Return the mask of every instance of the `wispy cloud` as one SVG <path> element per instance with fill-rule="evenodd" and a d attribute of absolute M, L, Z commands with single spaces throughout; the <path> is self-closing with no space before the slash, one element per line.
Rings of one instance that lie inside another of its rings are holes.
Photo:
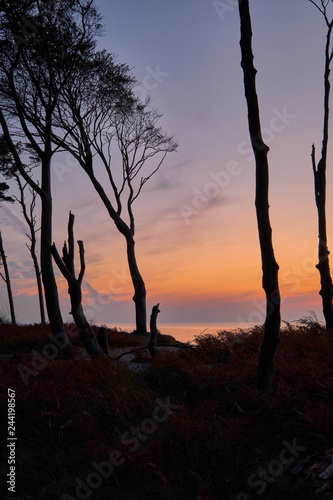
<path fill-rule="evenodd" d="M 0 217 L 1 222 L 6 226 L 13 228 L 17 232 L 24 235 L 27 233 L 27 228 L 23 221 L 15 214 L 14 210 L 9 207 L 9 206 L 2 204 L 1 208 Z"/>

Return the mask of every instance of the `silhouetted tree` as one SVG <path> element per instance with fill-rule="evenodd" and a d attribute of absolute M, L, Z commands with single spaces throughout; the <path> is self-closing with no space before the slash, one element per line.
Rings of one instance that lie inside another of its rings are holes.
<path fill-rule="evenodd" d="M 36 218 L 35 213 L 36 199 L 37 195 L 35 191 L 29 188 L 31 199 L 28 209 L 27 206 L 25 196 L 25 192 L 28 185 L 22 182 L 20 175 L 17 169 L 16 164 L 9 150 L 6 142 L 4 136 L 0 136 L 0 172 L 8 179 L 15 179 L 17 185 L 19 190 L 19 197 L 16 196 L 12 197 L 12 201 L 16 200 L 21 206 L 23 215 L 29 229 L 29 234 L 26 235 L 30 241 L 30 244 L 26 244 L 32 258 L 35 271 L 40 308 L 41 322 L 46 323 L 45 317 L 43 293 L 41 278 L 38 259 L 36 253 L 37 238 L 36 237 Z M 31 161 L 31 168 L 25 166 L 27 173 L 30 174 L 34 164 L 34 159 L 32 156 Z M 23 151 L 22 145 L 16 144 L 17 151 Z"/>
<path fill-rule="evenodd" d="M 53 335 L 65 346 L 71 346 L 65 333 L 60 309 L 56 283 L 53 270 L 50 249 L 52 238 L 51 162 L 55 151 L 52 141 L 52 131 L 54 124 L 54 112 L 63 88 L 72 77 L 78 63 L 84 56 L 93 52 L 96 43 L 95 37 L 100 31 L 100 18 L 96 12 L 92 0 L 52 0 L 52 2 L 41 2 L 37 0 L 0 0 L 0 121 L 5 139 L 19 171 L 24 180 L 41 197 L 41 267 L 47 311 Z M 26 170 L 22 157 L 15 145 L 23 136 L 40 160 L 41 166 L 41 177 L 39 185 Z"/>
<path fill-rule="evenodd" d="M 245 94 L 247 103 L 249 131 L 256 164 L 256 196 L 255 200 L 262 264 L 262 282 L 266 297 L 266 315 L 264 327 L 265 333 L 260 352 L 258 367 L 258 376 L 257 385 L 259 389 L 263 389 L 272 382 L 274 372 L 276 352 L 279 344 L 281 319 L 280 314 L 280 296 L 278 282 L 278 271 L 279 267 L 275 259 L 272 241 L 272 230 L 270 224 L 268 194 L 269 188 L 268 147 L 263 141 L 261 130 L 259 107 L 256 89 L 256 70 L 253 65 L 252 38 L 251 20 L 248 0 L 239 0 L 239 8 L 241 27 L 241 38 L 240 42 L 242 58 L 241 65 L 243 69 Z"/>
<path fill-rule="evenodd" d="M 79 331 L 79 338 L 86 348 L 87 352 L 94 356 L 105 356 L 103 350 L 99 345 L 92 329 L 84 314 L 82 304 L 82 292 L 81 287 L 85 271 L 84 246 L 82 241 L 78 241 L 80 260 L 80 271 L 77 279 L 75 276 L 74 257 L 74 216 L 70 211 L 68 226 L 68 246 L 64 242 L 63 251 L 63 255 L 61 259 L 54 242 L 51 248 L 51 252 L 58 267 L 68 283 L 68 291 L 71 301 L 71 313 Z"/>
<path fill-rule="evenodd" d="M 14 176 L 18 185 L 20 194 L 19 198 L 15 197 L 21 206 L 23 215 L 29 229 L 29 234 L 27 234 L 30 243 L 26 245 L 30 253 L 32 259 L 35 272 L 39 303 L 41 323 L 46 323 L 44 305 L 43 290 L 42 286 L 41 273 L 37 256 L 37 252 L 36 248 L 37 244 L 37 239 L 36 234 L 39 229 L 36 229 L 36 219 L 35 210 L 37 193 L 30 188 L 31 199 L 30 201 L 29 208 L 27 208 L 25 197 L 25 192 L 27 185 L 22 183 L 19 175 L 15 172 Z"/>
<path fill-rule="evenodd" d="M 6 284 L 7 289 L 7 293 L 10 307 L 10 311 L 12 324 L 16 324 L 16 320 L 14 306 L 13 298 L 9 273 L 6 256 L 3 246 L 2 237 L 0 231 L 0 269 L 2 266 L 4 270 L 4 274 L 0 273 L 1 278 L 3 279 Z M 0 182 L 0 202 L 5 201 L 13 203 L 14 202 L 14 198 L 5 194 L 9 189 L 8 184 L 4 182 Z"/>
<path fill-rule="evenodd" d="M 9 303 L 10 309 L 11 321 L 13 325 L 16 325 L 16 320 L 14 306 L 13 297 L 10 278 L 9 272 L 6 255 L 4 250 L 1 231 L 0 232 L 0 268 L 3 267 L 4 273 L 0 272 L 0 276 L 6 284 Z"/>
<path fill-rule="evenodd" d="M 146 293 L 145 284 L 138 267 L 135 251 L 135 224 L 133 212 L 133 204 L 140 194 L 144 185 L 160 167 L 167 153 L 175 150 L 177 146 L 172 137 L 166 135 L 156 124 L 161 115 L 149 107 L 149 100 L 142 104 L 132 93 L 133 79 L 127 73 L 129 67 L 122 65 L 115 65 L 110 54 L 103 52 L 97 54 L 90 66 L 82 68 L 82 77 L 75 80 L 75 86 L 69 85 L 67 90 L 63 94 L 58 107 L 59 119 L 58 126 L 67 132 L 63 138 L 56 132 L 53 136 L 54 142 L 71 153 L 87 174 L 118 230 L 126 238 L 128 264 L 133 285 L 136 314 L 136 332 L 147 333 L 146 316 Z M 96 158 L 105 167 L 111 190 L 111 196 L 106 193 L 103 182 L 96 174 Z M 120 160 L 116 161 L 111 153 L 115 148 L 120 155 Z M 142 172 L 145 167 L 147 173 L 144 177 Z"/>
<path fill-rule="evenodd" d="M 319 262 L 316 266 L 320 275 L 321 288 L 320 293 L 322 300 L 323 312 L 327 329 L 333 330 L 333 314 L 332 297 L 333 289 L 329 261 L 329 252 L 327 244 L 326 204 L 326 177 L 327 157 L 328 141 L 329 119 L 330 76 L 330 66 L 333 56 L 333 50 L 331 46 L 333 23 L 333 19 L 329 21 L 327 9 L 330 0 L 321 0 L 320 4 L 312 0 L 308 0 L 323 14 L 327 28 L 327 32 L 325 50 L 324 92 L 324 121 L 322 145 L 321 158 L 316 166 L 315 145 L 312 146 L 312 165 L 314 177 L 315 198 L 318 215 L 318 258 Z"/>

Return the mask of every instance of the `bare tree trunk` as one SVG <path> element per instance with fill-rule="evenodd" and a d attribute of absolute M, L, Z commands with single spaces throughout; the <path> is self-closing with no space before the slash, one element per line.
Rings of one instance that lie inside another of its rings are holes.
<path fill-rule="evenodd" d="M 329 118 L 330 72 L 330 64 L 333 52 L 330 48 L 333 22 L 329 23 L 325 14 L 325 18 L 328 26 L 325 53 L 324 95 L 324 123 L 321 159 L 316 167 L 315 150 L 315 145 L 312 146 L 312 164 L 314 177 L 315 197 L 318 215 L 318 236 L 319 240 L 318 247 L 318 263 L 315 267 L 319 270 L 321 287 L 320 294 L 322 298 L 323 313 L 325 318 L 326 330 L 333 330 L 332 281 L 329 262 L 329 252 L 327 244 L 326 213 L 326 176 L 327 156 L 328 138 Z"/>
<path fill-rule="evenodd" d="M 150 319 L 150 340 L 148 346 L 149 351 L 152 357 L 157 353 L 157 348 L 156 350 L 158 332 L 157 325 L 157 318 L 158 314 L 160 311 L 159 306 L 159 302 L 157 305 L 153 306 L 152 313 Z"/>
<path fill-rule="evenodd" d="M 30 241 L 30 247 L 27 243 L 26 245 L 30 252 L 31 258 L 32 258 L 35 271 L 37 286 L 41 321 L 42 325 L 46 323 L 45 314 L 44 304 L 42 283 L 41 278 L 41 274 L 37 257 L 36 252 L 36 245 L 37 241 L 36 236 L 36 231 L 35 227 L 36 223 L 36 218 L 34 214 L 34 211 L 36 203 L 36 198 L 37 194 L 34 190 L 30 188 L 30 191 L 32 195 L 32 199 L 30 205 L 29 214 L 27 209 L 25 200 L 24 191 L 27 184 L 23 185 L 20 178 L 19 174 L 15 173 L 14 172 L 14 176 L 18 185 L 20 192 L 20 200 L 15 197 L 20 204 L 22 208 L 22 212 L 29 228 L 30 235 L 27 235 Z"/>
<path fill-rule="evenodd" d="M 92 164 L 92 156 L 89 151 L 87 154 L 88 159 L 84 162 L 82 160 L 81 165 L 87 174 L 105 207 L 120 233 L 125 237 L 127 248 L 127 257 L 132 283 L 133 283 L 134 291 L 133 301 L 135 302 L 136 332 L 140 334 L 147 334 L 146 296 L 146 290 L 144 282 L 138 267 L 135 252 L 135 242 L 133 233 L 126 223 L 125 223 L 114 209 L 102 186 L 94 175 Z"/>
<path fill-rule="evenodd" d="M 50 250 L 52 242 L 52 206 L 50 170 L 51 152 L 45 155 L 42 165 L 42 187 L 43 196 L 41 196 L 41 247 L 40 251 L 41 255 L 41 266 L 42 278 L 44 289 L 46 306 L 51 328 L 52 334 L 60 345 L 65 349 L 73 348 L 65 332 L 59 302 L 58 292 L 52 262 L 52 256 Z"/>
<path fill-rule="evenodd" d="M 107 328 L 103 326 L 99 328 L 97 336 L 99 346 L 100 346 L 104 353 L 108 356 L 108 345 Z"/>
<path fill-rule="evenodd" d="M 8 297 L 10 308 L 10 312 L 12 325 L 16 325 L 16 320 L 14 306 L 11 284 L 8 266 L 5 252 L 3 246 L 2 236 L 0 231 L 0 256 L 3 266 L 5 275 L 1 276 L 6 284 Z"/>
<path fill-rule="evenodd" d="M 134 239 L 132 235 L 126 237 L 127 247 L 127 252 L 128 262 L 135 293 L 133 297 L 133 300 L 135 304 L 136 320 L 136 333 L 143 334 L 147 334 L 146 315 L 146 291 L 145 284 L 141 275 L 138 268 L 136 259 L 135 250 L 135 243 Z"/>
<path fill-rule="evenodd" d="M 252 31 L 248 0 L 239 0 L 239 9 L 241 25 L 241 38 L 240 42 L 242 57 L 241 65 L 243 69 L 244 77 L 245 96 L 247 101 L 249 130 L 256 163 L 256 198 L 255 202 L 262 262 L 262 283 L 266 296 L 266 307 L 265 332 L 259 358 L 257 383 L 258 389 L 263 389 L 272 382 L 275 364 L 275 359 L 280 337 L 280 296 L 278 282 L 278 271 L 279 267 L 275 259 L 272 241 L 272 230 L 270 225 L 268 196 L 269 184 L 269 174 L 267 154 L 269 149 L 263 142 L 261 131 L 259 107 L 256 91 L 256 70 L 253 64 L 252 41 Z"/>
<path fill-rule="evenodd" d="M 37 286 L 39 302 L 39 306 L 40 312 L 41 323 L 44 324 L 46 323 L 45 312 L 44 303 L 43 292 L 41 276 L 41 272 L 40 272 L 38 260 L 35 251 L 35 247 L 31 245 L 31 254 L 35 271 Z"/>
<path fill-rule="evenodd" d="M 79 337 L 89 355 L 106 357 L 103 351 L 97 342 L 95 335 L 91 327 L 84 314 L 82 306 L 82 293 L 81 286 L 85 271 L 84 248 L 82 241 L 78 241 L 80 256 L 80 262 L 81 266 L 78 279 L 75 278 L 74 259 L 74 236 L 73 231 L 74 219 L 74 215 L 70 213 L 68 225 L 68 250 L 65 242 L 63 249 L 63 257 L 61 259 L 54 243 L 51 248 L 51 252 L 61 272 L 67 281 L 69 287 L 68 292 L 70 296 L 71 304 L 71 313 L 79 331 Z"/>

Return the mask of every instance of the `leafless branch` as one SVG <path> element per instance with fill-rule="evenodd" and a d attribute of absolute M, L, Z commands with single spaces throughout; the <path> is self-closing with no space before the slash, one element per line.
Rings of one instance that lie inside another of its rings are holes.
<path fill-rule="evenodd" d="M 79 248 L 80 262 L 80 271 L 78 279 L 79 282 L 82 283 L 85 271 L 85 265 L 84 250 L 84 246 L 83 241 L 79 240 L 78 241 Z"/>
<path fill-rule="evenodd" d="M 71 274 L 68 269 L 63 260 L 60 256 L 57 249 L 55 244 L 53 242 L 53 244 L 50 248 L 51 253 L 59 269 L 67 281 L 69 282 L 73 279 Z"/>

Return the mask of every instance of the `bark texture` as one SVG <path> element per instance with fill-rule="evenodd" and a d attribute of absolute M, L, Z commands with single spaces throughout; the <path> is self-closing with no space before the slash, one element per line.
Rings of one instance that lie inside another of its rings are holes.
<path fill-rule="evenodd" d="M 82 241 L 78 241 L 80 257 L 80 272 L 78 278 L 75 277 L 74 258 L 74 235 L 73 231 L 74 219 L 74 215 L 70 213 L 68 227 L 68 249 L 65 241 L 63 249 L 63 257 L 61 258 L 56 248 L 55 244 L 52 245 L 51 252 L 58 267 L 68 283 L 68 292 L 70 296 L 71 304 L 71 313 L 79 331 L 79 337 L 89 354 L 95 356 L 106 356 L 97 341 L 94 333 L 84 314 L 82 304 L 82 292 L 81 287 L 85 269 L 84 246 Z"/>
<path fill-rule="evenodd" d="M 141 275 L 139 271 L 136 259 L 135 250 L 135 243 L 134 239 L 132 235 L 128 235 L 126 239 L 127 245 L 127 255 L 130 272 L 135 294 L 134 293 L 133 300 L 135 304 L 136 322 L 136 333 L 143 334 L 147 334 L 146 317 L 146 291 L 145 284 Z"/>
<path fill-rule="evenodd" d="M 42 184 L 41 209 L 41 246 L 40 250 L 42 279 L 44 288 L 45 299 L 47 311 L 52 333 L 64 347 L 66 349 L 72 347 L 65 332 L 59 302 L 58 292 L 52 262 L 52 256 L 50 252 L 50 248 L 52 243 L 52 206 L 50 169 L 51 153 L 45 157 L 42 163 Z"/>
<path fill-rule="evenodd" d="M 257 385 L 259 389 L 263 389 L 272 383 L 274 371 L 276 353 L 280 338 L 280 325 L 281 321 L 280 310 L 280 295 L 278 281 L 278 271 L 279 267 L 275 259 L 272 240 L 272 231 L 270 223 L 268 194 L 269 188 L 269 172 L 267 155 L 269 150 L 262 137 L 258 99 L 256 91 L 256 70 L 253 64 L 252 39 L 251 21 L 248 0 L 239 0 L 239 9 L 241 25 L 241 38 L 240 42 L 242 58 L 241 65 L 243 69 L 245 94 L 248 111 L 248 120 L 250 136 L 256 164 L 256 191 L 255 202 L 262 263 L 262 284 L 266 297 L 266 315 L 264 327 L 265 333 L 259 356 Z"/>

